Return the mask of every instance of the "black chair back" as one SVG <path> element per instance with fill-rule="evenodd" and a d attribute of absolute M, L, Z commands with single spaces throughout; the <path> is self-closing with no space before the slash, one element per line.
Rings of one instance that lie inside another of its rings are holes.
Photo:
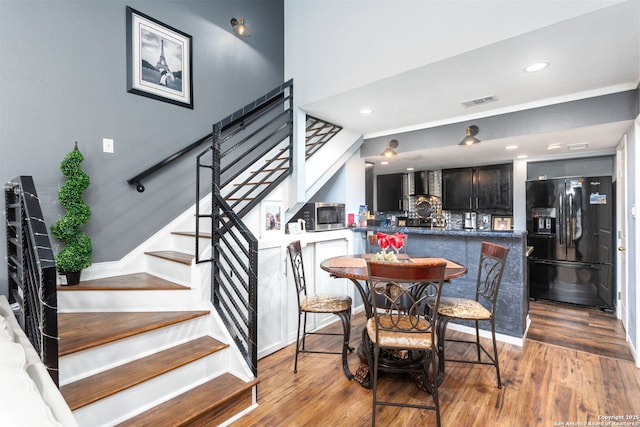
<path fill-rule="evenodd" d="M 294 241 L 289 244 L 287 248 L 293 272 L 294 283 L 295 283 L 297 293 L 298 303 L 300 306 L 301 298 L 307 295 L 307 287 L 305 275 L 304 265 L 300 241 Z"/>

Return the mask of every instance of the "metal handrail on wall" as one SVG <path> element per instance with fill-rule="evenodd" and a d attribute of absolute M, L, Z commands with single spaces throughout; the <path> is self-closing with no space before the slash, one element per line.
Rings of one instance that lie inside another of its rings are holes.
<path fill-rule="evenodd" d="M 58 340 L 56 274 L 55 262 L 47 228 L 43 216 L 33 180 L 31 176 L 20 176 L 8 182 L 4 187 L 6 216 L 7 260 L 9 301 L 20 325 L 40 357 L 55 384 L 59 387 L 58 354 Z"/>
<path fill-rule="evenodd" d="M 146 187 L 141 183 L 142 179 L 169 165 L 173 162 L 205 143 L 211 141 L 212 135 L 210 132 L 209 134 L 201 138 L 180 150 L 164 159 L 141 172 L 135 176 L 127 180 L 128 185 L 136 185 L 136 190 L 139 192 L 144 192 Z"/>

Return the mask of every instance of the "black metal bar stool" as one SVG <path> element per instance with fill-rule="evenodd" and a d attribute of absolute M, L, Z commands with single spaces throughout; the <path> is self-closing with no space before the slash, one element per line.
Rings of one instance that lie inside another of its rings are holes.
<path fill-rule="evenodd" d="M 342 354 L 343 371 L 348 379 L 352 379 L 353 375 L 348 368 L 347 357 L 347 352 L 354 350 L 349 347 L 350 333 L 350 324 L 352 301 L 351 296 L 339 294 L 308 294 L 300 241 L 293 241 L 287 246 L 289 257 L 291 262 L 296 290 L 299 311 L 295 360 L 293 373 L 297 373 L 298 354 L 301 353 Z M 343 334 L 320 332 L 307 332 L 306 327 L 308 313 L 332 313 L 340 318 L 343 328 Z M 309 335 L 343 335 L 343 343 L 341 352 L 318 350 L 306 350 L 305 345 L 305 338 Z"/>
<path fill-rule="evenodd" d="M 495 323 L 496 301 L 509 249 L 500 245 L 483 242 L 480 257 L 477 280 L 475 300 L 458 298 L 442 297 L 438 310 L 440 315 L 438 328 L 440 336 L 444 336 L 447 323 L 453 319 L 470 320 L 475 322 L 476 337 L 474 341 L 447 339 L 439 342 L 441 362 L 454 362 L 493 365 L 496 370 L 498 388 L 502 388 L 499 365 L 499 361 L 495 335 Z M 444 352 L 445 342 L 460 342 L 475 345 L 477 350 L 477 358 L 473 360 L 447 359 Z M 480 321 L 490 322 L 493 348 L 492 354 L 480 343 L 479 326 Z M 484 361 L 482 357 L 483 352 L 486 356 Z"/>

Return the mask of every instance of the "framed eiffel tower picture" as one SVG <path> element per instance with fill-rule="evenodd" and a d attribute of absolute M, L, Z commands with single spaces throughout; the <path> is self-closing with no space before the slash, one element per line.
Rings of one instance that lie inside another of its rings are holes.
<path fill-rule="evenodd" d="M 192 36 L 169 26 L 132 8 L 127 5 L 127 92 L 193 109 L 192 58 Z"/>

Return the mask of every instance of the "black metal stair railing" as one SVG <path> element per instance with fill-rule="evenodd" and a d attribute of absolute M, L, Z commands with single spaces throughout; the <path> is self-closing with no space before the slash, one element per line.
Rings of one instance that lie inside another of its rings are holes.
<path fill-rule="evenodd" d="M 202 144 L 210 142 L 210 146 L 197 156 L 196 189 L 196 230 L 195 245 L 196 263 L 212 262 L 212 302 L 253 371 L 257 377 L 257 312 L 258 246 L 257 239 L 241 220 L 292 173 L 293 129 L 293 81 L 288 81 L 214 125 L 212 132 L 128 180 L 129 185 L 135 184 L 141 193 L 145 189 L 140 180 L 165 167 Z M 341 127 L 307 115 L 306 130 L 305 159 L 308 159 L 340 131 Z M 211 253 L 209 258 L 201 258 L 200 241 L 209 231 L 203 230 L 202 221 L 210 231 Z M 201 210 L 201 199 L 211 193 L 211 206 Z"/>
<path fill-rule="evenodd" d="M 342 127 L 312 116 L 306 116 L 306 127 L 305 158 L 307 160 L 321 148 L 342 129 Z M 169 165 L 205 143 L 211 143 L 213 134 L 210 133 L 174 153 L 127 180 L 128 185 L 136 185 L 137 192 L 144 192 L 145 190 L 142 180 Z M 264 185 L 264 182 L 256 182 L 255 185 Z M 241 130 L 243 126 L 239 126 L 236 131 Z M 247 182 L 242 185 L 249 185 L 253 183 Z M 232 136 L 231 131 L 228 136 Z M 227 184 L 223 183 L 223 186 Z"/>
<path fill-rule="evenodd" d="M 342 127 L 312 116 L 306 115 L 306 126 L 305 157 L 307 160 L 321 148 L 340 131 Z"/>
<path fill-rule="evenodd" d="M 213 126 L 211 147 L 198 156 L 196 187 L 196 262 L 212 262 L 212 302 L 253 372 L 257 376 L 258 240 L 240 219 L 259 204 L 261 200 L 291 174 L 293 118 L 293 84 L 289 81 L 219 122 Z M 205 220 L 211 228 L 211 256 L 207 259 L 200 259 L 199 238 L 203 233 L 200 226 L 201 220 Z M 210 172 L 210 179 L 204 191 L 211 192 L 211 203 L 210 212 L 201 212 L 200 206 L 203 171 Z"/>
<path fill-rule="evenodd" d="M 57 313 L 56 274 L 55 262 L 47 228 L 43 216 L 33 180 L 31 176 L 20 176 L 5 184 L 5 202 L 8 282 L 9 301 L 20 325 L 38 353 L 55 384 L 59 386 L 58 363 L 58 336 Z"/>
<path fill-rule="evenodd" d="M 212 302 L 217 311 L 253 373 L 257 378 L 257 344 L 258 266 L 258 242 L 256 238 L 229 206 L 224 199 L 214 194 L 212 206 L 214 210 L 217 224 L 212 235 Z"/>

